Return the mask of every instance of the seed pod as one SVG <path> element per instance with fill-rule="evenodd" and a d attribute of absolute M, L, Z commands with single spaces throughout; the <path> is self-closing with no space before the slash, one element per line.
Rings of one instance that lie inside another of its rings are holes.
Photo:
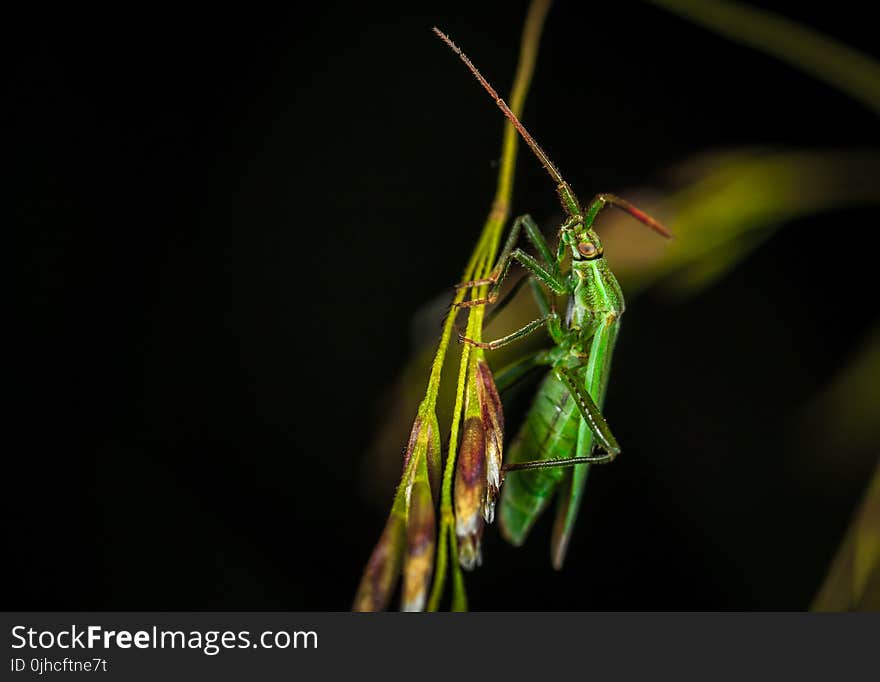
<path fill-rule="evenodd" d="M 432 575 L 436 533 L 433 501 L 439 492 L 441 442 L 436 414 L 433 410 L 421 409 L 414 422 L 404 457 L 402 477 L 396 493 L 391 514 L 367 564 L 355 597 L 353 611 L 370 611 L 383 610 L 387 607 L 403 568 L 404 580 L 402 609 L 407 610 L 423 610 Z"/>
<path fill-rule="evenodd" d="M 454 500 L 460 565 L 468 571 L 481 564 L 481 555 L 480 542 L 484 525 L 483 507 L 486 494 L 486 477 L 485 436 L 481 419 L 476 416 L 466 416 L 463 428 L 463 435 L 456 465 L 455 491 Z"/>
<path fill-rule="evenodd" d="M 502 479 L 501 471 L 503 456 L 504 424 L 502 405 L 491 370 L 481 356 L 476 363 L 477 388 L 480 405 L 482 424 L 485 436 L 486 466 L 486 478 L 487 484 L 483 510 L 483 515 L 487 523 L 493 523 L 495 505 Z"/>
<path fill-rule="evenodd" d="M 455 494 L 456 532 L 459 545 L 459 561 L 462 567 L 469 570 L 481 563 L 480 541 L 485 521 L 490 524 L 494 519 L 495 504 L 502 479 L 502 468 L 504 425 L 502 405 L 490 368 L 480 353 L 474 352 L 469 366 L 464 408 L 464 420 L 461 444 L 456 465 Z"/>
<path fill-rule="evenodd" d="M 407 544 L 403 574 L 403 593 L 401 610 L 406 611 L 423 611 L 432 577 L 436 535 L 435 514 L 430 485 L 426 479 L 415 480 L 412 487 L 407 525 Z"/>
<path fill-rule="evenodd" d="M 392 509 L 384 530 L 371 555 L 363 574 L 354 600 L 353 611 L 379 611 L 387 608 L 400 574 L 404 552 L 405 530 L 405 516 Z"/>
<path fill-rule="evenodd" d="M 403 460 L 403 470 L 405 474 L 411 458 L 414 452 L 426 458 L 427 470 L 433 499 L 438 499 L 439 495 L 441 468 L 441 440 L 438 420 L 433 410 L 424 412 L 420 411 L 420 415 L 415 418 Z"/>
<path fill-rule="evenodd" d="M 436 414 L 433 410 L 425 418 L 424 422 L 425 426 L 425 448 L 427 471 L 432 498 L 432 500 L 438 500 L 440 493 L 441 467 L 441 439 L 439 425 Z"/>

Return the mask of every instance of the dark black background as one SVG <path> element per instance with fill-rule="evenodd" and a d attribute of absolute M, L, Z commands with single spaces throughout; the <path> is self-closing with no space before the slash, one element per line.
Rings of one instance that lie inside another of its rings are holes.
<path fill-rule="evenodd" d="M 362 456 L 375 430 L 377 403 L 411 350 L 409 323 L 420 306 L 456 282 L 493 196 L 502 118 L 463 68 L 429 31 L 434 23 L 448 31 L 503 93 L 509 89 L 526 3 L 310 3 L 277 10 L 136 8 L 39 10 L 6 21 L 4 43 L 13 49 L 3 107 L 4 226 L 12 228 L 16 318 L 7 328 L 13 406 L 4 453 L 5 589 L 0 604 L 8 609 L 347 609 L 390 500 L 392 483 L 379 499 L 363 499 Z M 874 462 L 871 453 L 841 468 L 829 452 L 806 467 L 778 430 L 850 358 L 877 313 L 873 258 L 864 241 L 877 226 L 873 211 L 853 209 L 788 225 L 730 277 L 681 306 L 646 296 L 630 307 L 618 350 L 608 409 L 628 456 L 594 476 L 566 569 L 558 575 L 549 568 L 546 522 L 536 530 L 529 549 L 512 551 L 490 532 L 484 569 L 470 580 L 472 607 L 480 609 L 801 609 L 814 595 Z M 877 144 L 877 117 L 859 104 L 794 70 L 649 5 L 567 1 L 551 9 L 524 120 L 582 195 L 651 183 L 665 167 L 702 150 L 752 144 L 825 148 Z M 792 16 L 868 52 L 877 39 L 855 2 L 835 9 L 798 7 Z M 536 162 L 521 156 L 513 211 L 547 215 L 555 210 L 553 188 Z"/>

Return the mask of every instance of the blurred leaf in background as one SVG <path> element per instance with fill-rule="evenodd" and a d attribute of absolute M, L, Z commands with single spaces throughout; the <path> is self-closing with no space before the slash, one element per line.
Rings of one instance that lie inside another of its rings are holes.
<path fill-rule="evenodd" d="M 681 242 L 678 247 L 651 263 L 636 277 L 669 274 L 667 285 L 679 291 L 693 291 L 728 270 L 771 233 L 773 226 L 809 213 L 861 204 L 875 204 L 878 196 L 878 154 L 876 148 L 832 153 L 777 153 L 738 167 L 737 159 L 729 159 L 712 182 L 694 184 L 693 193 L 714 193 L 716 201 L 706 200 L 698 211 L 688 210 L 688 202 L 677 206 L 676 225 L 684 234 L 697 229 L 701 236 Z M 823 426 L 826 439 L 824 451 L 838 469 L 848 469 L 847 454 L 862 450 L 877 452 L 878 464 L 863 501 L 850 526 L 812 608 L 816 610 L 880 610 L 880 436 L 877 429 L 880 410 L 880 328 L 873 329 L 862 350 L 840 374 L 836 382 L 818 400 L 802 433 L 815 439 L 815 425 Z M 775 57 L 849 95 L 876 113 L 880 113 L 880 65 L 865 54 L 794 21 L 764 10 L 725 0 L 647 0 L 727 37 Z"/>
<path fill-rule="evenodd" d="M 680 294 L 699 292 L 725 274 L 788 221 L 841 208 L 880 203 L 880 154 L 874 149 L 829 152 L 820 150 L 780 151 L 742 149 L 724 153 L 708 154 L 688 161 L 670 172 L 676 189 L 665 199 L 653 203 L 647 198 L 638 200 L 667 224 L 675 225 L 676 240 L 669 244 L 662 244 L 628 228 L 621 216 L 611 215 L 603 224 L 603 240 L 614 259 L 614 268 L 629 297 L 646 288 L 657 285 L 668 291 Z"/>
<path fill-rule="evenodd" d="M 727 0 L 647 0 L 650 4 L 655 4 L 735 41 L 771 55 L 843 92 L 880 114 L 880 66 L 869 57 L 851 47 L 787 18 L 766 10 Z"/>
<path fill-rule="evenodd" d="M 852 470 L 858 452 L 867 449 L 880 450 L 878 423 L 880 406 L 880 327 L 876 327 L 860 351 L 832 383 L 805 412 L 801 434 L 809 433 L 811 439 L 820 438 L 818 451 L 824 453 L 828 470 Z M 880 463 L 879 461 L 863 499 L 852 520 L 823 585 L 812 606 L 817 611 L 880 610 Z M 819 434 L 807 427 L 816 423 L 825 425 Z"/>
<path fill-rule="evenodd" d="M 816 611 L 880 611 L 880 533 L 880 469 L 878 467 L 869 489 L 835 558 L 828 575 L 812 607 Z"/>

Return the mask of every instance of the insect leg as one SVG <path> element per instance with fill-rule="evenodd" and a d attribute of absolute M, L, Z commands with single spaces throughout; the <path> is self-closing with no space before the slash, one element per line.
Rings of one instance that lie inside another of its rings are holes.
<path fill-rule="evenodd" d="M 519 218 L 525 227 L 528 239 L 539 253 L 553 276 L 558 280 L 562 280 L 560 267 L 543 234 L 530 215 L 526 214 Z"/>
<path fill-rule="evenodd" d="M 534 278 L 529 278 L 533 296 L 542 315 L 547 316 L 554 312 L 553 306 L 545 291 Z"/>
<path fill-rule="evenodd" d="M 600 455 L 579 455 L 571 458 L 527 461 L 503 465 L 503 472 L 527 469 L 538 469 L 556 467 L 569 467 L 581 464 L 594 464 L 605 463 L 613 461 L 621 450 L 615 438 L 611 432 L 604 417 L 587 391 L 581 386 L 576 374 L 564 368 L 560 368 L 556 371 L 560 379 L 566 384 L 595 440 L 597 445 L 603 449 L 606 454 Z"/>
<path fill-rule="evenodd" d="M 516 296 L 525 284 L 535 280 L 530 276 L 523 276 L 516 282 L 500 301 L 499 300 L 485 316 L 484 321 L 484 326 L 489 325 L 494 319 Z M 545 314 L 542 310 L 542 314 Z"/>
<path fill-rule="evenodd" d="M 492 309 L 485 317 L 484 325 L 488 325 L 515 297 L 526 283 L 530 284 L 535 298 L 542 316 L 547 316 L 554 310 L 545 292 L 541 287 L 535 277 L 531 275 L 527 275 L 520 278 L 497 304 L 496 303 Z"/>
<path fill-rule="evenodd" d="M 487 297 L 458 303 L 459 307 L 471 307 L 495 302 L 500 292 L 501 284 L 505 278 L 513 261 L 517 261 L 543 282 L 553 291 L 560 294 L 567 293 L 566 283 L 561 273 L 558 263 L 539 228 L 530 216 L 524 215 L 516 219 L 504 248 L 490 276 L 486 278 L 457 284 L 455 288 L 465 288 L 492 284 Z M 519 248 L 513 249 L 524 226 L 528 238 L 545 262 L 542 263 Z"/>
<path fill-rule="evenodd" d="M 540 229 L 530 215 L 525 214 L 515 219 L 507 241 L 489 277 L 458 284 L 455 288 L 462 288 L 497 283 L 503 269 L 504 264 L 512 257 L 512 253 L 518 239 L 521 228 L 525 227 L 526 233 L 529 240 L 539 252 L 545 263 L 549 265 L 554 275 L 561 277 L 556 261 Z"/>
<path fill-rule="evenodd" d="M 495 317 L 515 298 L 524 285 L 529 284 L 542 316 L 546 317 L 552 313 L 554 309 L 545 291 L 534 277 L 529 275 L 520 278 L 516 283 L 498 303 L 494 305 L 490 312 L 485 315 L 484 326 L 490 324 Z"/>
<path fill-rule="evenodd" d="M 564 334 L 558 316 L 555 312 L 545 292 L 541 286 L 531 275 L 528 279 L 532 287 L 532 291 L 543 317 L 532 322 L 504 337 L 488 342 L 478 342 L 468 338 L 459 332 L 459 341 L 483 349 L 494 350 L 526 336 L 546 323 L 549 333 L 554 342 L 559 343 L 562 339 Z M 504 303 L 509 299 L 505 298 Z"/>
<path fill-rule="evenodd" d="M 558 294 L 568 293 L 567 282 L 560 276 L 554 275 L 540 264 L 536 259 L 520 249 L 515 249 L 505 265 L 499 280 L 490 290 L 487 297 L 459 302 L 458 307 L 470 307 L 494 303 L 497 299 L 501 283 L 506 275 L 513 260 L 517 261 L 539 280 L 548 286 L 551 291 Z M 481 284 L 478 280 L 476 285 Z M 491 283 L 487 281 L 483 283 Z"/>
<path fill-rule="evenodd" d="M 471 339 L 459 334 L 459 341 L 486 350 L 494 350 L 509 344 L 532 333 L 545 324 L 551 325 L 554 321 L 558 322 L 558 316 L 553 313 L 545 317 L 534 320 L 523 327 L 499 339 L 487 342 L 479 342 Z"/>
<path fill-rule="evenodd" d="M 581 383 L 577 374 L 565 368 L 560 368 L 557 373 L 562 380 L 567 385 L 592 433 L 596 441 L 596 445 L 606 451 L 605 455 L 589 457 L 579 457 L 583 460 L 598 463 L 611 462 L 620 452 L 620 447 L 610 430 L 605 419 L 600 410 L 586 389 Z"/>

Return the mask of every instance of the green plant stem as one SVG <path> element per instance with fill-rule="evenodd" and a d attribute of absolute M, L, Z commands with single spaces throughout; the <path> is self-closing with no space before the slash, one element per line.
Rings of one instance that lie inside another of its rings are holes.
<path fill-rule="evenodd" d="M 450 431 L 449 449 L 443 474 L 441 498 L 439 538 L 433 585 L 427 609 L 436 612 L 445 588 L 447 564 L 451 564 L 453 573 L 453 588 L 452 609 L 460 611 L 467 608 L 463 577 L 457 559 L 458 553 L 452 495 L 459 432 L 467 375 L 467 365 L 471 348 L 467 344 L 462 347 L 455 403 Z M 490 211 L 475 249 L 464 272 L 463 281 L 485 278 L 491 272 L 497 253 L 504 226 L 509 216 L 518 144 L 517 132 L 508 121 L 505 126 L 497 189 Z M 509 105 L 516 115 L 520 117 L 534 69 L 541 33 L 552 0 L 532 0 L 526 19 L 521 42 L 519 60 Z M 439 347 L 433 363 L 426 400 L 433 408 L 439 388 L 440 375 L 454 324 L 457 310 L 456 304 L 463 300 L 466 292 L 463 288 L 457 292 L 444 326 Z M 481 339 L 484 308 L 480 306 L 470 309 L 467 328 L 468 337 L 475 339 Z M 483 287 L 473 295 L 480 298 L 485 295 L 486 288 Z"/>

